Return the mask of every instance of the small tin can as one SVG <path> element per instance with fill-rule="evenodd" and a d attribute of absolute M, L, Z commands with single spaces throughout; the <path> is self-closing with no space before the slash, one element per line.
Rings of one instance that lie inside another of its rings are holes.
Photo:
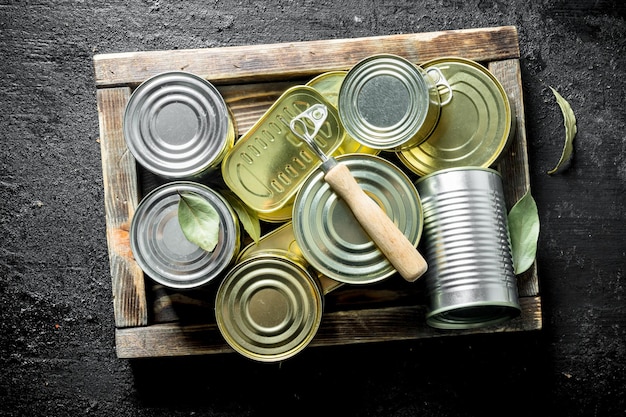
<path fill-rule="evenodd" d="M 511 252 L 506 209 L 501 176 L 498 172 L 488 168 L 472 167 L 461 167 L 438 171 L 418 179 L 416 185 L 422 199 L 424 214 L 424 256 L 430 266 L 424 277 L 429 303 L 426 319 L 430 326 L 443 329 L 468 329 L 500 323 L 521 314 Z"/>
<path fill-rule="evenodd" d="M 344 133 L 336 109 L 316 90 L 308 86 L 296 86 L 287 90 L 246 133 L 237 142 L 222 162 L 222 175 L 225 183 L 248 206 L 266 218 L 271 218 L 273 214 L 283 209 L 295 195 L 299 187 L 307 176 L 321 164 L 320 158 L 310 150 L 308 145 L 291 132 L 290 123 L 292 119 L 314 104 L 325 104 L 328 109 L 328 115 L 323 127 L 315 137 L 315 141 L 326 154 L 331 154 L 342 144 Z"/>
<path fill-rule="evenodd" d="M 131 248 L 135 259 L 144 272 L 156 282 L 168 287 L 178 289 L 191 289 L 205 284 L 224 274 L 225 270 L 233 263 L 240 250 L 241 240 L 240 228 L 238 218 L 229 204 L 219 193 L 204 185 L 186 181 L 177 181 L 168 183 L 153 190 L 142 199 L 135 212 L 131 222 L 130 236 Z M 178 206 L 181 192 L 192 192 L 206 199 L 215 209 L 218 214 L 220 222 L 219 241 L 213 252 L 208 252 L 187 240 L 178 222 Z"/>
<path fill-rule="evenodd" d="M 320 168 L 309 176 L 298 193 L 294 205 L 293 221 L 294 235 L 303 255 L 312 266 L 326 276 L 343 283 L 354 284 L 367 284 L 380 281 L 392 275 L 396 271 L 360 225 L 345 202 L 336 194 L 324 180 L 324 173 Z M 411 242 L 417 246 L 422 233 L 422 209 L 420 199 L 414 184 L 397 166 L 378 156 L 363 154 L 351 154 L 336 157 L 338 163 L 345 164 L 365 193 L 375 200 Z"/>
<path fill-rule="evenodd" d="M 123 128 L 127 146 L 139 164 L 151 172 L 169 180 L 195 180 L 219 166 L 226 152 L 233 147 L 235 136 L 235 128 L 228 109 L 219 91 L 208 81 L 191 73 L 180 71 L 172 71 L 156 75 L 146 80 L 133 92 L 125 109 Z"/>
<path fill-rule="evenodd" d="M 441 115 L 435 128 L 425 141 L 409 149 L 405 149 L 398 153 L 398 157 L 406 167 L 419 175 L 426 175 L 437 170 L 462 166 L 490 167 L 496 162 L 514 135 L 515 119 L 508 96 L 499 81 L 483 66 L 471 60 L 461 58 L 451 57 L 433 60 L 421 65 L 434 77 L 443 74 L 451 88 L 452 95 L 449 103 L 441 109 Z M 429 71 L 434 69 L 439 72 Z"/>
<path fill-rule="evenodd" d="M 336 108 L 338 108 L 338 99 L 340 88 L 347 74 L 347 71 L 332 71 L 323 73 L 309 81 L 306 85 L 313 87 L 323 95 L 326 100 Z M 380 149 L 371 148 L 363 145 L 353 138 L 348 134 L 346 134 L 343 141 L 337 150 L 335 151 L 334 156 L 352 153 L 363 153 L 377 155 L 380 153 Z"/>
<path fill-rule="evenodd" d="M 339 115 L 347 133 L 362 144 L 371 148 L 396 151 L 414 146 L 426 139 L 437 123 L 440 112 L 441 102 L 437 85 L 422 68 L 399 56 L 388 54 L 372 55 L 359 62 L 349 70 L 341 85 L 338 100 Z"/>
<path fill-rule="evenodd" d="M 267 253 L 256 255 L 236 264 L 222 282 L 218 288 L 215 304 L 215 314 L 219 330 L 228 344 L 236 351 L 246 357 L 261 362 L 275 362 L 287 359 L 302 351 L 313 339 L 321 322 L 324 302 L 321 287 L 313 273 L 296 260 L 284 255 Z"/>

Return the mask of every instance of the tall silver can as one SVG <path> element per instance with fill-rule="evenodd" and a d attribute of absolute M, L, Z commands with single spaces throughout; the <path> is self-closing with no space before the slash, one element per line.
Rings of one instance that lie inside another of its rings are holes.
<path fill-rule="evenodd" d="M 437 171 L 417 180 L 416 185 L 422 202 L 424 219 L 424 255 L 429 265 L 425 278 L 429 304 L 426 319 L 430 326 L 443 329 L 468 329 L 501 323 L 520 314 L 517 286 L 513 265 L 502 179 L 499 173 L 493 169 L 474 167 L 461 167 Z"/>

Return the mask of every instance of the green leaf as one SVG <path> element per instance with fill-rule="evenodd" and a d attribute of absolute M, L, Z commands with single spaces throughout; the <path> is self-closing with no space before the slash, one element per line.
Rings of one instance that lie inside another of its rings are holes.
<path fill-rule="evenodd" d="M 514 267 L 515 273 L 520 274 L 526 271 L 533 263 L 535 259 L 540 225 L 536 203 L 529 190 L 511 209 L 508 216 L 509 230 L 510 234 Z"/>
<path fill-rule="evenodd" d="M 257 213 L 244 203 L 236 194 L 229 190 L 220 190 L 220 192 L 233 208 L 246 231 L 254 241 L 255 243 L 259 243 L 261 232 L 260 221 Z"/>
<path fill-rule="evenodd" d="M 179 192 L 180 199 L 178 206 L 178 218 L 180 226 L 186 238 L 190 241 L 206 251 L 211 252 L 215 249 L 219 239 L 220 223 L 219 215 L 213 206 L 208 200 L 197 194 L 192 192 Z"/>
<path fill-rule="evenodd" d="M 577 132 L 576 119 L 573 111 L 570 105 L 554 88 L 550 87 L 561 109 L 564 118 L 565 134 L 565 143 L 560 160 L 554 168 L 547 173 L 551 175 L 557 172 L 570 158 L 573 151 L 573 141 Z"/>

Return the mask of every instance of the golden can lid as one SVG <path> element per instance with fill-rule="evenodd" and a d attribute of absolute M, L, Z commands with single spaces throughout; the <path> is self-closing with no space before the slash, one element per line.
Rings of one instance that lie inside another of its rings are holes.
<path fill-rule="evenodd" d="M 501 83 L 483 66 L 471 60 L 461 58 L 452 57 L 433 60 L 422 65 L 426 70 L 436 68 L 447 80 L 452 91 L 451 101 L 442 107 L 439 122 L 429 137 L 422 143 L 409 149 L 398 152 L 399 159 L 411 170 L 419 175 L 425 175 L 443 169 L 464 166 L 490 167 L 495 163 L 513 136 L 514 117 L 508 97 Z M 428 72 L 431 76 L 437 72 Z"/>
<path fill-rule="evenodd" d="M 133 216 L 130 231 L 130 241 L 133 255 L 138 264 L 148 277 L 165 286 L 178 289 L 196 288 L 224 275 L 226 270 L 233 262 L 239 253 L 241 241 L 239 221 L 230 204 L 217 192 L 202 184 L 185 181 L 174 181 L 161 186 L 153 190 L 142 199 Z M 181 192 L 193 192 L 207 200 L 217 212 L 220 224 L 219 239 L 215 250 L 209 252 L 188 241 L 181 228 L 178 219 L 178 206 Z"/>
<path fill-rule="evenodd" d="M 383 150 L 397 150 L 411 147 L 425 140 L 436 124 L 440 113 L 440 98 L 437 86 L 422 68 L 401 57 L 390 54 L 379 54 L 363 59 L 350 69 L 341 85 L 338 101 L 339 115 L 347 133 L 365 146 Z"/>
<path fill-rule="evenodd" d="M 311 87 L 305 86 L 295 86 L 283 93 L 257 122 L 237 142 L 224 159 L 222 163 L 222 175 L 225 183 L 245 203 L 255 211 L 261 213 L 272 213 L 284 207 L 295 194 L 306 177 L 321 164 L 320 160 L 301 139 L 295 136 L 289 127 L 292 119 L 314 104 L 322 104 L 328 107 L 328 115 L 324 124 L 315 138 L 316 143 L 327 154 L 332 154 L 340 145 L 344 137 L 344 131 L 335 108 L 329 104 L 321 94 Z"/>
<path fill-rule="evenodd" d="M 264 254 L 249 258 L 235 265 L 219 287 L 216 298 L 215 311 L 218 327 L 225 340 L 234 350 L 251 359 L 263 362 L 274 362 L 288 359 L 303 350 L 313 339 L 321 323 L 323 308 L 323 298 L 321 289 L 313 274 L 288 257 L 269 254 Z"/>
<path fill-rule="evenodd" d="M 336 108 L 338 108 L 338 98 L 341 85 L 347 74 L 347 71 L 331 71 L 319 75 L 308 82 L 307 85 L 313 87 L 318 91 Z M 380 153 L 380 149 L 371 148 L 362 144 L 353 138 L 348 134 L 346 134 L 344 140 L 334 154 L 334 156 L 351 153 L 363 153 L 376 155 Z"/>
<path fill-rule="evenodd" d="M 216 88 L 208 81 L 194 74 L 182 71 L 172 71 L 155 75 L 139 85 L 132 94 L 125 108 L 123 127 L 126 144 L 137 161 L 149 171 L 162 177 L 175 180 L 194 179 L 217 167 L 228 150 L 233 146 L 235 137 L 234 126 L 224 99 Z"/>
<path fill-rule="evenodd" d="M 294 204 L 293 225 L 295 237 L 303 255 L 312 267 L 332 279 L 349 284 L 367 284 L 382 280 L 395 273 L 395 269 L 359 224 L 347 205 L 330 187 L 324 180 L 324 173 L 320 168 L 309 176 L 298 193 Z M 394 164 L 378 156 L 362 154 L 350 154 L 336 157 L 338 162 L 347 166 L 357 182 L 369 196 L 377 202 L 409 240 L 417 246 L 422 233 L 423 217 L 421 202 L 415 186 L 404 172 Z"/>

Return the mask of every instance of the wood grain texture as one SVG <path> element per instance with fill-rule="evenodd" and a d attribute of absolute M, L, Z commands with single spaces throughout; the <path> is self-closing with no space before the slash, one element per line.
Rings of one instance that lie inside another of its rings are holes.
<path fill-rule="evenodd" d="M 508 211 L 531 187 L 530 182 L 530 173 L 527 149 L 526 125 L 521 74 L 519 60 L 515 59 L 500 61 L 490 62 L 488 68 L 501 83 L 509 98 L 515 115 L 515 135 L 509 146 L 503 154 L 498 164 L 498 170 L 502 175 L 505 184 L 504 193 Z M 539 290 L 536 261 L 529 270 L 517 276 L 518 288 L 520 296 L 534 296 L 539 294 Z"/>
<path fill-rule="evenodd" d="M 192 72 L 217 84 L 236 84 L 310 77 L 327 71 L 348 69 L 360 60 L 374 54 L 383 52 L 400 55 L 416 63 L 443 56 L 462 56 L 479 61 L 491 61 L 519 57 L 519 50 L 516 27 L 511 26 L 503 27 L 468 29 L 425 33 L 403 34 L 362 38 L 325 40 L 289 43 L 238 46 L 206 49 L 99 54 L 94 57 L 95 79 L 97 87 L 112 86 L 133 86 L 156 74 L 166 71 L 179 70 Z"/>
<path fill-rule="evenodd" d="M 425 306 L 404 306 L 381 309 L 330 312 L 324 315 L 321 326 L 308 348 L 319 346 L 326 346 L 393 341 L 455 336 L 484 333 L 534 331 L 542 328 L 541 301 L 540 297 L 526 297 L 521 299 L 522 314 L 518 317 L 500 325 L 468 330 L 441 330 L 432 328 L 425 323 Z M 138 358 L 168 356 L 180 356 L 228 353 L 233 351 L 222 338 L 215 323 L 205 324 L 182 325 L 178 323 L 169 323 L 143 327 L 116 329 L 116 346 L 118 358 Z"/>
<path fill-rule="evenodd" d="M 98 89 L 97 97 L 100 131 L 101 157 L 102 162 L 107 238 L 112 283 L 115 323 L 117 327 L 140 326 L 147 324 L 147 306 L 143 272 L 135 262 L 131 251 L 129 235 L 130 221 L 138 203 L 138 189 L 136 163 L 126 146 L 123 134 L 123 115 L 130 93 L 130 88 Z"/>

